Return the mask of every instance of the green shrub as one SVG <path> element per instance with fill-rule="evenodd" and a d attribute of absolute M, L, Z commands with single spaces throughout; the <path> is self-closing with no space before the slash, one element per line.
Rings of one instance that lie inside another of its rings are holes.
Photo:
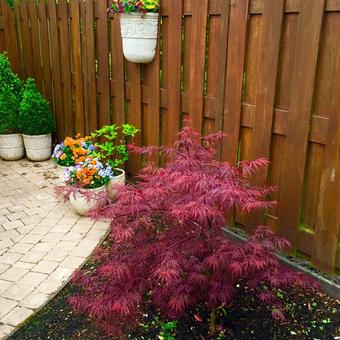
<path fill-rule="evenodd" d="M 19 124 L 19 109 L 20 101 L 16 95 L 13 92 L 10 86 L 6 85 L 2 85 L 0 92 L 0 134 L 14 133 L 18 132 Z"/>
<path fill-rule="evenodd" d="M 130 140 L 134 138 L 139 131 L 137 128 L 132 125 L 128 124 L 123 124 L 122 128 L 121 139 L 116 143 L 113 142 L 118 138 L 119 134 L 118 131 L 120 128 L 114 124 L 112 125 L 107 125 L 91 134 L 92 136 L 92 140 L 95 145 L 95 150 L 93 151 L 93 155 L 101 160 L 102 162 L 107 163 L 113 168 L 120 166 L 126 162 L 129 158 L 128 150 L 127 145 Z"/>
<path fill-rule="evenodd" d="M 55 128 L 55 120 L 54 115 L 50 107 L 49 103 L 39 92 L 36 87 L 35 80 L 31 78 L 27 79 L 22 101 L 20 105 L 20 126 L 22 133 L 29 135 L 37 135 L 48 134 L 54 132 Z"/>
<path fill-rule="evenodd" d="M 23 92 L 23 86 L 22 82 L 17 75 L 13 73 L 10 62 L 7 56 L 7 54 L 0 54 L 0 92 L 5 86 L 9 86 L 9 87 L 17 98 L 21 100 Z"/>

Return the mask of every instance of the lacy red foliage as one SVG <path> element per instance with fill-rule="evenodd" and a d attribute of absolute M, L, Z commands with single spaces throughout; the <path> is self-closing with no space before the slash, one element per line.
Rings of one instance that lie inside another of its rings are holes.
<path fill-rule="evenodd" d="M 117 202 L 93 213 L 93 217 L 110 219 L 112 230 L 110 235 L 112 242 L 109 248 L 97 251 L 96 255 L 99 265 L 94 271 L 79 271 L 73 279 L 82 289 L 82 294 L 71 298 L 70 302 L 77 310 L 86 312 L 96 319 L 109 333 L 118 335 L 130 327 L 136 326 L 147 300 L 151 299 L 154 306 L 166 317 L 176 318 L 197 304 L 206 304 L 208 309 L 232 302 L 237 285 L 244 285 L 253 291 L 261 303 L 271 307 L 273 318 L 284 319 L 283 306 L 276 296 L 276 290 L 295 285 L 305 288 L 315 288 L 315 283 L 303 275 L 282 266 L 274 254 L 275 250 L 281 250 L 287 246 L 287 242 L 276 236 L 267 227 L 259 227 L 246 243 L 239 243 L 224 238 L 222 228 L 226 226 L 228 213 L 236 207 L 245 211 L 270 208 L 274 203 L 265 199 L 274 188 L 252 186 L 251 181 L 252 174 L 267 165 L 268 161 L 261 159 L 251 162 L 241 162 L 238 167 L 214 161 L 214 145 L 224 137 L 220 133 L 203 138 L 188 127 L 179 132 L 178 140 L 172 148 L 147 148 L 129 147 L 132 151 L 147 155 L 162 152 L 172 160 L 162 169 L 150 165 L 141 172 L 139 183 L 121 190 Z"/>

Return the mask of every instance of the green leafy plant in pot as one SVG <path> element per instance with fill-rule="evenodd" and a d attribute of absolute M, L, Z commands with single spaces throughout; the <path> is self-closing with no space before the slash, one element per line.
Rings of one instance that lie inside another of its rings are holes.
<path fill-rule="evenodd" d="M 6 54 L 0 54 L 0 157 L 5 160 L 17 160 L 22 158 L 25 154 L 23 141 L 21 133 L 19 133 L 19 107 L 22 95 L 22 81 L 12 72 L 10 63 Z"/>
<path fill-rule="evenodd" d="M 26 152 L 28 158 L 33 161 L 42 161 L 50 158 L 52 149 L 52 140 L 51 135 L 55 128 L 55 118 L 48 101 L 41 95 L 37 89 L 34 79 L 29 78 L 27 79 L 22 101 L 20 105 L 20 125 L 23 135 Z"/>
<path fill-rule="evenodd" d="M 95 148 L 93 152 L 94 157 L 96 157 L 106 164 L 109 164 L 113 171 L 113 177 L 110 181 L 107 187 L 108 193 L 112 200 L 116 199 L 117 190 L 117 186 L 124 184 L 126 176 L 124 170 L 119 168 L 121 166 L 129 159 L 127 144 L 132 140 L 139 131 L 135 126 L 128 124 L 123 124 L 121 130 L 116 124 L 105 126 L 91 134 Z"/>

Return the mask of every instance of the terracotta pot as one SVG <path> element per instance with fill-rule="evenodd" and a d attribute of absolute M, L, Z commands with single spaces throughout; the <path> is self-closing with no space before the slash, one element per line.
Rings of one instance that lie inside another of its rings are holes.
<path fill-rule="evenodd" d="M 0 157 L 4 160 L 10 160 L 8 161 L 18 160 L 24 157 L 25 153 L 24 145 L 22 135 L 20 134 L 0 134 Z"/>
<path fill-rule="evenodd" d="M 159 13 L 147 13 L 143 16 L 139 13 L 126 13 L 120 15 L 121 33 L 123 45 L 123 52 L 126 59 L 135 63 L 150 63 L 155 58 L 157 43 L 158 29 Z"/>

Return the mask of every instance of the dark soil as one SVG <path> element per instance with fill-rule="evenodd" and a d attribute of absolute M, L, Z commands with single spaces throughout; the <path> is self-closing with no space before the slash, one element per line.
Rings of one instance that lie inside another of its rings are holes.
<path fill-rule="evenodd" d="M 270 310 L 260 305 L 245 289 L 240 289 L 234 304 L 219 310 L 217 322 L 220 334 L 213 338 L 230 340 L 239 339 L 245 340 L 256 339 L 268 340 L 273 339 L 309 339 L 340 339 L 340 303 L 320 293 L 314 294 L 292 291 L 282 300 L 287 306 L 287 321 L 283 323 L 274 321 L 271 317 Z M 76 292 L 76 288 L 69 284 L 55 298 L 13 335 L 9 339 L 13 340 L 54 339 L 87 339 L 91 340 L 100 339 L 115 339 L 112 337 L 107 337 L 89 318 L 75 313 L 67 303 L 67 297 Z M 208 339 L 207 326 L 208 315 L 203 308 L 199 308 L 188 313 L 185 318 L 177 321 L 177 327 L 172 337 L 162 338 L 166 340 L 177 339 L 187 340 L 194 339 Z M 158 314 L 151 311 L 145 315 L 140 328 L 130 335 L 126 335 L 125 339 L 158 339 L 161 332 L 161 319 Z"/>

